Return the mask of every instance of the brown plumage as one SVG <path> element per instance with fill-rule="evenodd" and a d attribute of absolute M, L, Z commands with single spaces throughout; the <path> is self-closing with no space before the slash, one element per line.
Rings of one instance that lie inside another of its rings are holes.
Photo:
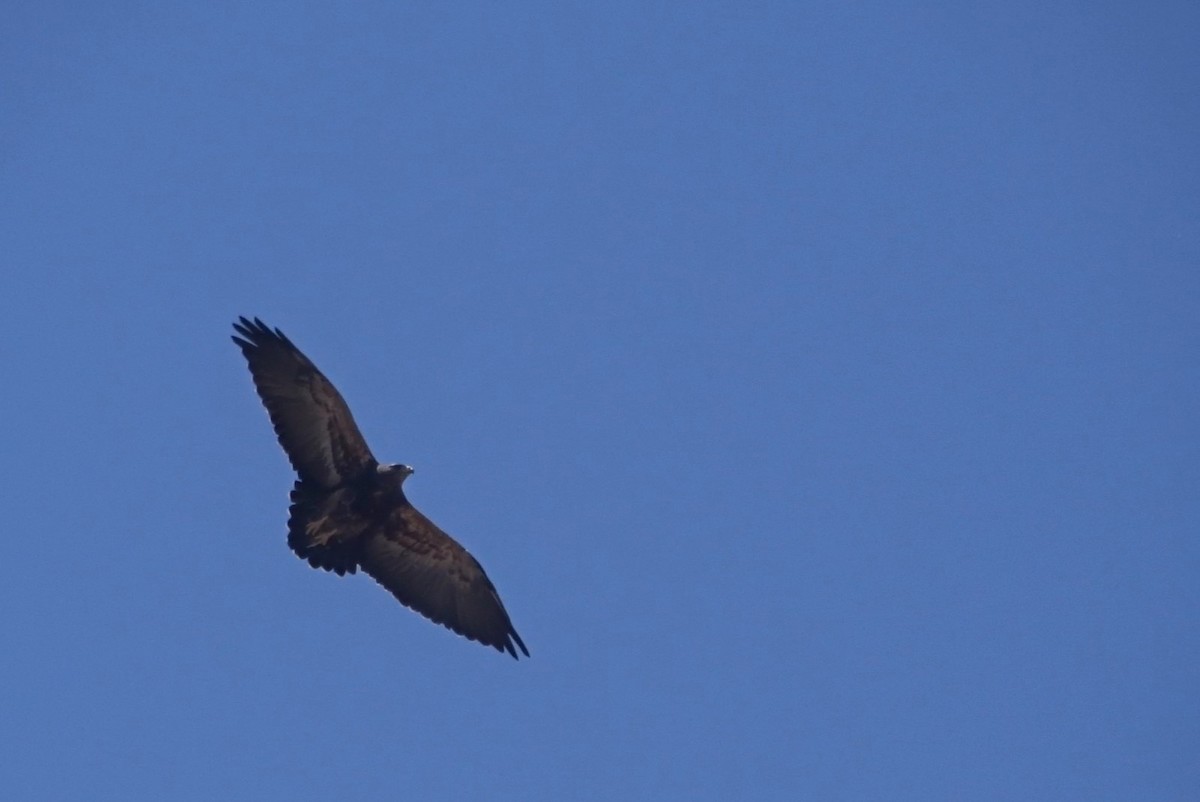
<path fill-rule="evenodd" d="M 239 335 L 232 338 L 247 360 L 256 389 L 268 413 L 280 443 L 299 477 L 291 493 L 288 544 L 295 553 L 315 567 L 345 575 L 361 568 L 405 605 L 458 634 L 518 657 L 515 646 L 527 657 L 529 653 L 512 624 L 496 590 L 479 563 L 464 548 L 409 504 L 401 486 L 413 469 L 405 465 L 380 465 L 371 453 L 342 397 L 330 382 L 281 331 L 243 317 L 233 326 Z"/>

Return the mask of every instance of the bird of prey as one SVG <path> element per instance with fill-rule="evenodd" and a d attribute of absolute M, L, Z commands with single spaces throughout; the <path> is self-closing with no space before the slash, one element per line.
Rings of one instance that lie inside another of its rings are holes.
<path fill-rule="evenodd" d="M 472 555 L 410 504 L 401 486 L 414 469 L 404 464 L 381 464 L 373 456 L 341 395 L 324 375 L 278 328 L 271 329 L 260 320 L 243 318 L 233 326 L 238 335 L 232 338 L 247 360 L 256 390 L 264 405 L 280 442 L 298 476 L 291 493 L 288 541 L 290 548 L 312 566 L 342 575 L 362 569 L 409 608 L 467 638 L 517 657 L 516 647 L 528 658 L 529 652 L 514 628 L 492 582 Z"/>

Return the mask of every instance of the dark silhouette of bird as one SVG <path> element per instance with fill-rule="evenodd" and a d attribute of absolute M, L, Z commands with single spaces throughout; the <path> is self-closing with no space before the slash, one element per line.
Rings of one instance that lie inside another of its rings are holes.
<path fill-rule="evenodd" d="M 298 476 L 292 490 L 287 544 L 312 566 L 342 575 L 362 569 L 409 608 L 467 638 L 517 657 L 517 647 L 527 658 L 530 654 L 512 623 L 492 582 L 474 556 L 410 504 L 403 491 L 403 482 L 414 470 L 404 464 L 381 464 L 373 456 L 341 395 L 324 375 L 278 328 L 272 330 L 260 320 L 242 317 L 233 326 L 238 335 L 232 338 L 247 360 L 257 393 L 265 406 L 280 443 Z"/>

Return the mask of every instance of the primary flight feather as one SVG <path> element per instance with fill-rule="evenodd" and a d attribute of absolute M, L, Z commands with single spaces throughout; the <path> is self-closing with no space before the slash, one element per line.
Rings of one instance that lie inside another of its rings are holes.
<path fill-rule="evenodd" d="M 245 356 L 258 394 L 266 408 L 278 438 L 299 478 L 292 489 L 287 541 L 292 550 L 312 566 L 344 575 L 362 569 L 405 605 L 457 633 L 518 658 L 517 649 L 529 656 L 493 585 L 478 562 L 463 547 L 413 507 L 406 498 L 401 485 L 413 469 L 406 465 L 379 463 L 372 454 L 339 392 L 306 356 L 278 329 L 271 329 L 260 320 L 243 318 L 233 326 L 238 335 L 232 338 Z"/>

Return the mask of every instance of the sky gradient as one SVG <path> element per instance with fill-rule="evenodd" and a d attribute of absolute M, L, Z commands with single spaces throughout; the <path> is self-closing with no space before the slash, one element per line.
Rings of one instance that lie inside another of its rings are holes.
<path fill-rule="evenodd" d="M 11 799 L 502 799 L 1187 800 L 1200 788 L 1200 463 L 1196 414 L 1200 383 L 1200 55 L 1195 4 L 656 4 L 16 4 L 0 32 L 0 349 L 7 442 L 1 457 L 8 513 L 0 594 L 0 790 Z M 365 577 L 340 578 L 310 569 L 285 546 L 290 471 L 229 334 L 238 314 L 280 326 L 339 387 L 378 458 L 414 465 L 408 498 L 481 559 L 533 656 L 518 663 L 422 620 Z"/>

